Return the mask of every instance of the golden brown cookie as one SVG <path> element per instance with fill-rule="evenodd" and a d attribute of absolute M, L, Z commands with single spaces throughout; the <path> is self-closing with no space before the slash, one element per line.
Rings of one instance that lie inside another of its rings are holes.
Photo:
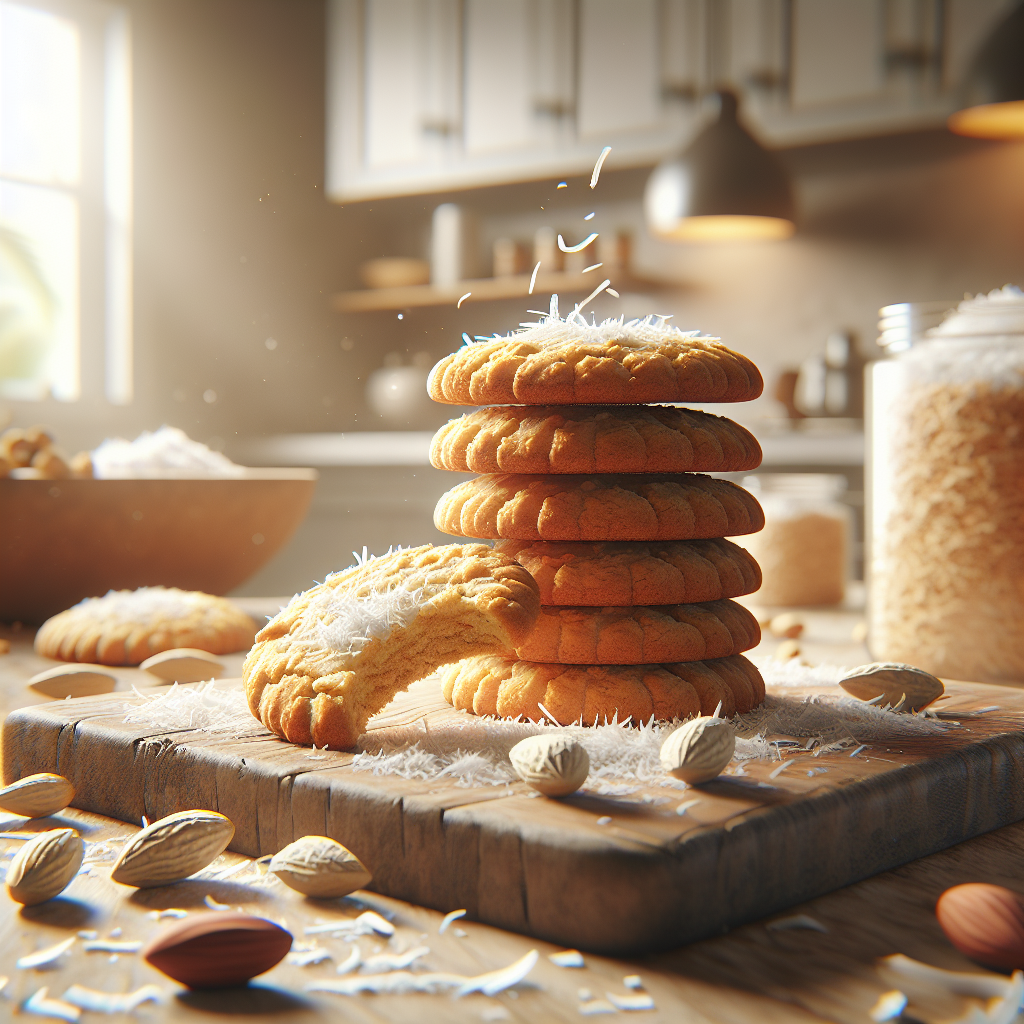
<path fill-rule="evenodd" d="M 482 473 L 550 474 L 728 472 L 753 470 L 761 463 L 761 448 L 751 433 L 730 419 L 698 411 L 672 407 L 601 406 L 507 407 L 480 408 L 448 423 L 437 432 L 432 442 L 430 459 L 435 468 Z"/>
<path fill-rule="evenodd" d="M 458 485 L 440 497 L 433 519 L 440 532 L 475 538 L 566 541 L 635 540 L 673 540 L 718 538 L 753 533 L 764 527 L 763 513 L 755 497 L 733 483 L 695 474 L 636 476 L 485 475 Z"/>
<path fill-rule="evenodd" d="M 369 560 L 327 578 L 324 583 L 298 596 L 261 630 L 242 670 L 250 711 L 269 728 L 290 742 L 342 749 L 354 746 L 369 718 L 414 681 L 470 653 L 510 652 L 529 635 L 539 611 L 538 587 L 530 575 L 512 559 L 482 544 L 411 548 Z"/>
<path fill-rule="evenodd" d="M 609 607 L 544 607 L 530 636 L 515 649 L 518 657 L 525 661 L 582 665 L 627 665 L 706 660 L 730 656 L 754 648 L 760 641 L 760 629 L 755 618 L 748 610 L 732 601 L 725 600 L 710 603 L 623 608 Z"/>
<path fill-rule="evenodd" d="M 756 399 L 764 389 L 761 374 L 750 360 L 726 347 L 719 340 L 681 331 L 649 316 L 643 321 L 607 321 L 599 325 L 586 325 L 581 318 L 550 318 L 504 338 L 469 344 L 441 360 L 431 372 L 427 391 L 435 401 L 463 405 L 540 405 L 639 404 L 666 402 L 738 402 Z"/>
<path fill-rule="evenodd" d="M 102 598 L 89 598 L 47 620 L 35 635 L 35 650 L 42 656 L 68 661 L 113 665 L 135 665 L 162 651 L 184 647 L 199 649 L 214 654 L 225 654 L 245 650 L 251 646 L 256 630 L 253 620 L 225 598 L 173 588 L 148 587 L 130 591 L 112 591 Z"/>
<path fill-rule="evenodd" d="M 598 607 L 690 603 L 737 597 L 758 591 L 762 577 L 756 561 L 745 549 L 725 539 L 666 542 L 561 542 L 498 540 L 494 548 L 514 558 L 527 568 L 539 585 L 542 605 Z"/>
<path fill-rule="evenodd" d="M 764 700 L 764 684 L 759 672 L 746 658 L 739 655 L 708 661 L 677 664 L 629 666 L 571 666 L 514 661 L 492 656 L 469 658 L 441 672 L 442 690 L 446 700 L 457 709 L 483 716 L 522 717 L 541 722 L 545 717 L 540 705 L 563 726 L 582 721 L 586 725 L 630 717 L 634 725 L 655 720 L 684 719 L 697 714 L 712 715 L 721 701 L 721 715 L 728 716 L 749 711 Z"/>

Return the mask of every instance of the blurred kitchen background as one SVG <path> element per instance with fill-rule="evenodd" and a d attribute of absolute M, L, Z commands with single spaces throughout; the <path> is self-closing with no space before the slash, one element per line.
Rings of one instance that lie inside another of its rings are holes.
<path fill-rule="evenodd" d="M 822 494 L 848 507 L 853 527 L 852 574 L 862 573 L 863 365 L 878 357 L 879 308 L 899 302 L 953 304 L 964 296 L 1024 280 L 1024 140 L 965 137 L 947 129 L 947 117 L 970 102 L 979 51 L 1019 5 L 1001 0 L 323 0 L 139 0 L 115 7 L 87 0 L 0 4 L 0 190 L 1 262 L 0 417 L 20 426 L 47 424 L 68 452 L 169 424 L 246 465 L 314 465 L 321 475 L 309 517 L 289 544 L 238 592 L 286 595 L 351 562 L 350 550 L 442 540 L 430 524 L 435 499 L 457 479 L 426 464 L 428 434 L 457 411 L 426 402 L 425 369 L 470 337 L 508 332 L 547 307 L 551 291 L 578 302 L 607 276 L 619 297 L 603 292 L 587 306 L 597 317 L 672 314 L 674 325 L 715 335 L 759 364 L 767 387 L 756 403 L 715 409 L 753 428 L 765 448 L 765 472 L 828 475 Z M 653 168 L 678 156 L 722 111 L 721 88 L 738 97 L 740 120 L 781 165 L 792 189 L 794 231 L 788 238 L 660 238 L 645 215 L 644 191 Z M 26 242 L 49 292 L 28 312 L 11 297 Z M 23 355 L 33 316 L 51 332 L 45 358 Z M 554 233 L 578 243 L 593 229 L 601 243 L 560 263 Z M 594 161 L 611 146 L 596 189 L 589 188 Z M 534 296 L 524 286 L 538 259 L 543 263 Z"/>

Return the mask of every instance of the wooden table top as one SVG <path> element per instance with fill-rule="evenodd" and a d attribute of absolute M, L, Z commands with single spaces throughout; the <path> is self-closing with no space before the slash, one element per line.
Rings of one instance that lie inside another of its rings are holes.
<path fill-rule="evenodd" d="M 641 1019 L 726 1024 L 757 1021 L 865 1024 L 879 996 L 899 985 L 876 961 L 895 952 L 950 970 L 981 971 L 948 944 L 933 915 L 935 900 L 946 887 L 968 881 L 994 882 L 1024 892 L 1024 821 L 798 906 L 775 919 L 805 914 L 828 931 L 771 928 L 757 922 L 671 952 L 624 961 L 586 955 L 584 969 L 560 968 L 546 959 L 557 947 L 473 922 L 459 921 L 439 935 L 442 914 L 371 893 L 340 901 L 311 901 L 275 882 L 253 887 L 222 880 L 191 880 L 160 889 L 137 891 L 109 881 L 109 863 L 98 863 L 71 883 L 63 896 L 31 909 L 0 895 L 0 975 L 9 979 L 0 992 L 0 1015 L 7 1015 L 44 985 L 58 999 L 72 984 L 120 994 L 154 983 L 164 995 L 160 1004 L 144 1003 L 127 1019 L 144 1021 L 217 1020 L 225 1016 L 291 1022 L 343 1019 L 358 1021 L 579 1021 L 582 989 L 597 999 L 629 995 L 622 978 L 636 973 L 657 1007 Z M 284 922 L 300 942 L 315 943 L 334 958 L 309 967 L 283 962 L 244 990 L 193 994 L 149 967 L 136 954 L 87 952 L 81 938 L 49 969 L 17 969 L 16 959 L 82 932 L 123 941 L 146 940 L 168 923 L 155 917 L 163 908 L 209 913 L 205 898 Z M 304 935 L 304 928 L 354 916 L 371 908 L 392 919 L 395 935 L 356 939 L 364 956 L 425 946 L 431 951 L 422 960 L 429 970 L 471 976 L 506 966 L 536 948 L 541 958 L 524 983 L 495 997 L 475 994 L 456 999 L 449 994 L 368 995 L 348 996 L 306 992 L 308 984 L 337 977 L 335 967 L 352 950 L 349 944 L 328 934 Z M 803 646 L 808 660 L 854 664 L 868 660 L 863 646 L 849 639 L 857 612 L 809 612 Z M 24 682 L 52 663 L 31 652 L 31 632 L 0 628 L 0 636 L 12 640 L 12 651 L 0 658 L 0 707 L 3 711 L 43 702 Z M 31 822 L 0 814 L 0 831 L 37 831 L 70 823 L 91 843 L 132 834 L 139 827 L 70 809 L 57 818 Z M 980 1002 L 959 997 L 913 1001 L 907 1011 L 928 1024 L 956 1020 Z M 121 690 L 152 679 L 135 669 L 114 669 Z M 227 853 L 213 866 L 221 876 L 247 859 Z M 6 862 L 22 841 L 0 838 L 0 854 Z M 232 676 L 240 669 L 241 655 L 223 658 Z M 754 654 L 769 653 L 777 642 L 769 639 Z"/>

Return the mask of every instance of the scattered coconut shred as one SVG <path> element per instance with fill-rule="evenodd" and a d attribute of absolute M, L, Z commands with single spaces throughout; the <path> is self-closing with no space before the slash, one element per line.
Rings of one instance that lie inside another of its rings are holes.
<path fill-rule="evenodd" d="M 611 722 L 589 726 L 478 717 L 465 713 L 439 726 L 422 720 L 414 724 L 374 730 L 359 739 L 360 750 L 352 763 L 353 770 L 423 780 L 444 778 L 461 787 L 502 786 L 518 780 L 507 755 L 512 746 L 528 736 L 558 731 L 578 740 L 586 749 L 592 763 L 588 788 L 600 795 L 626 795 L 642 785 L 682 789 L 685 785 L 666 775 L 659 759 L 661 744 L 680 722 Z M 752 760 L 782 761 L 776 737 L 806 740 L 805 746 L 827 752 L 872 743 L 938 735 L 958 727 L 955 722 L 893 712 L 850 697 L 814 694 L 805 697 L 771 691 L 834 686 L 848 669 L 829 665 L 811 667 L 764 658 L 756 660 L 769 692 L 762 706 L 734 719 L 737 735 L 734 767 Z M 272 735 L 250 714 L 242 687 L 218 688 L 212 682 L 192 688 L 173 686 L 154 697 L 137 692 L 124 705 L 124 722 L 174 732 L 191 730 L 242 737 Z M 349 622 L 356 623 L 360 614 L 353 609 Z"/>

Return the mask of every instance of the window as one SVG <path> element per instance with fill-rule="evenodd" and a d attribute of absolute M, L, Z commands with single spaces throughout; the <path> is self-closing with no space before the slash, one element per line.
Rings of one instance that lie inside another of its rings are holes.
<path fill-rule="evenodd" d="M 87 0 L 21 3 L 0 0 L 0 394 L 11 399 L 39 399 L 50 394 L 63 401 L 104 396 L 113 403 L 128 403 L 132 398 L 131 268 L 130 63 L 127 12 Z"/>

